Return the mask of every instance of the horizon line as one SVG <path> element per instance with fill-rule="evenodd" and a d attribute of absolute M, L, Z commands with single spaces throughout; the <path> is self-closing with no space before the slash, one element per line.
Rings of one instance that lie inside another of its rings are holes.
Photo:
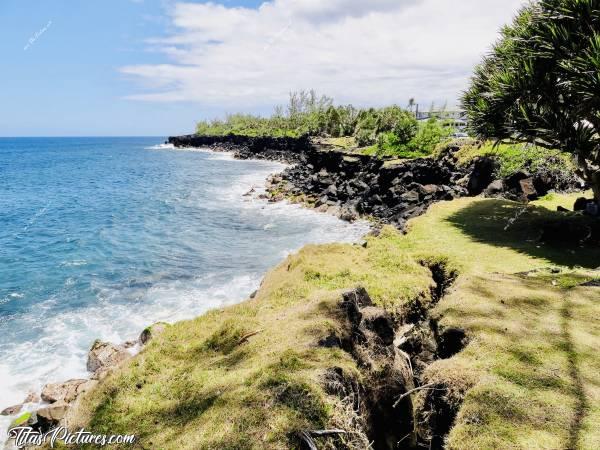
<path fill-rule="evenodd" d="M 178 136 L 178 134 L 174 134 L 170 135 L 30 135 L 6 136 L 0 135 L 0 139 L 10 139 L 33 138 L 139 138 L 143 137 L 154 138 L 163 138 L 171 136 Z"/>

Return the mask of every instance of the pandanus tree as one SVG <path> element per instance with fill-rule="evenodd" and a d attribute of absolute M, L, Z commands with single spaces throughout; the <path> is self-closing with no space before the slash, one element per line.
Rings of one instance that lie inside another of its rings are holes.
<path fill-rule="evenodd" d="M 522 9 L 511 24 L 502 29 L 500 39 L 476 69 L 469 88 L 463 96 L 462 103 L 467 113 L 472 132 L 482 138 L 513 142 L 528 142 L 542 147 L 562 150 L 573 154 L 582 177 L 593 189 L 595 201 L 600 203 L 600 0 L 541 0 L 531 3 Z"/>

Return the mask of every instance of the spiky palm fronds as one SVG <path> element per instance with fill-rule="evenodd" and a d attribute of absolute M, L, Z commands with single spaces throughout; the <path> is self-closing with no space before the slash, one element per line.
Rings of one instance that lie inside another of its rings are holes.
<path fill-rule="evenodd" d="M 524 7 L 511 24 L 502 30 L 501 38 L 476 69 L 469 88 L 462 98 L 463 105 L 468 114 L 472 131 L 481 137 L 535 143 L 546 148 L 557 148 L 574 154 L 582 170 L 582 174 L 594 189 L 596 199 L 600 202 L 600 0 L 541 0 Z"/>

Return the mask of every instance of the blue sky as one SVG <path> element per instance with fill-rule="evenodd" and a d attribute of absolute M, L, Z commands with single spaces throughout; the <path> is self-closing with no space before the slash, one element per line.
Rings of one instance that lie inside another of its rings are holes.
<path fill-rule="evenodd" d="M 190 131 L 199 117 L 211 113 L 196 103 L 153 104 L 128 100 L 123 97 L 136 92 L 137 85 L 118 71 L 118 67 L 133 63 L 157 63 L 164 60 L 164 56 L 146 50 L 145 39 L 161 35 L 168 26 L 165 14 L 168 4 L 157 0 L 138 2 L 126 0 L 79 1 L 73 0 L 1 0 L 0 5 L 0 26 L 2 33 L 0 52 L 3 61 L 0 73 L 0 136 L 121 135 L 162 135 Z M 24 51 L 30 38 L 47 26 L 50 21 L 50 26 Z M 257 2 L 236 2 L 253 5 Z"/>
<path fill-rule="evenodd" d="M 0 13 L 2 69 L 0 73 L 0 136 L 126 135 L 166 135 L 192 132 L 196 120 L 238 110 L 265 113 L 274 103 L 283 102 L 290 89 L 314 88 L 341 101 L 375 105 L 403 101 L 413 95 L 423 102 L 455 102 L 473 66 L 494 39 L 497 28 L 513 15 L 521 0 L 464 0 L 464 9 L 451 18 L 443 10 L 436 19 L 431 12 L 443 7 L 447 0 L 375 0 L 368 2 L 353 0 L 275 0 L 258 9 L 262 1 L 180 2 L 161 0 L 46 1 L 40 0 L 1 0 Z M 432 29 L 456 39 L 456 54 L 448 56 L 447 44 L 440 45 L 440 36 L 431 36 Z"/>

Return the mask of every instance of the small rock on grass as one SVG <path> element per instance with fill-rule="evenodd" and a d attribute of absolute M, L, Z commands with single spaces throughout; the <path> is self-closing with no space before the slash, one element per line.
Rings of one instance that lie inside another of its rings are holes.
<path fill-rule="evenodd" d="M 150 326 L 143 330 L 139 337 L 139 341 L 141 345 L 146 345 L 150 340 L 159 335 L 163 333 L 170 325 L 164 322 L 163 322 L 159 322 Z"/>

